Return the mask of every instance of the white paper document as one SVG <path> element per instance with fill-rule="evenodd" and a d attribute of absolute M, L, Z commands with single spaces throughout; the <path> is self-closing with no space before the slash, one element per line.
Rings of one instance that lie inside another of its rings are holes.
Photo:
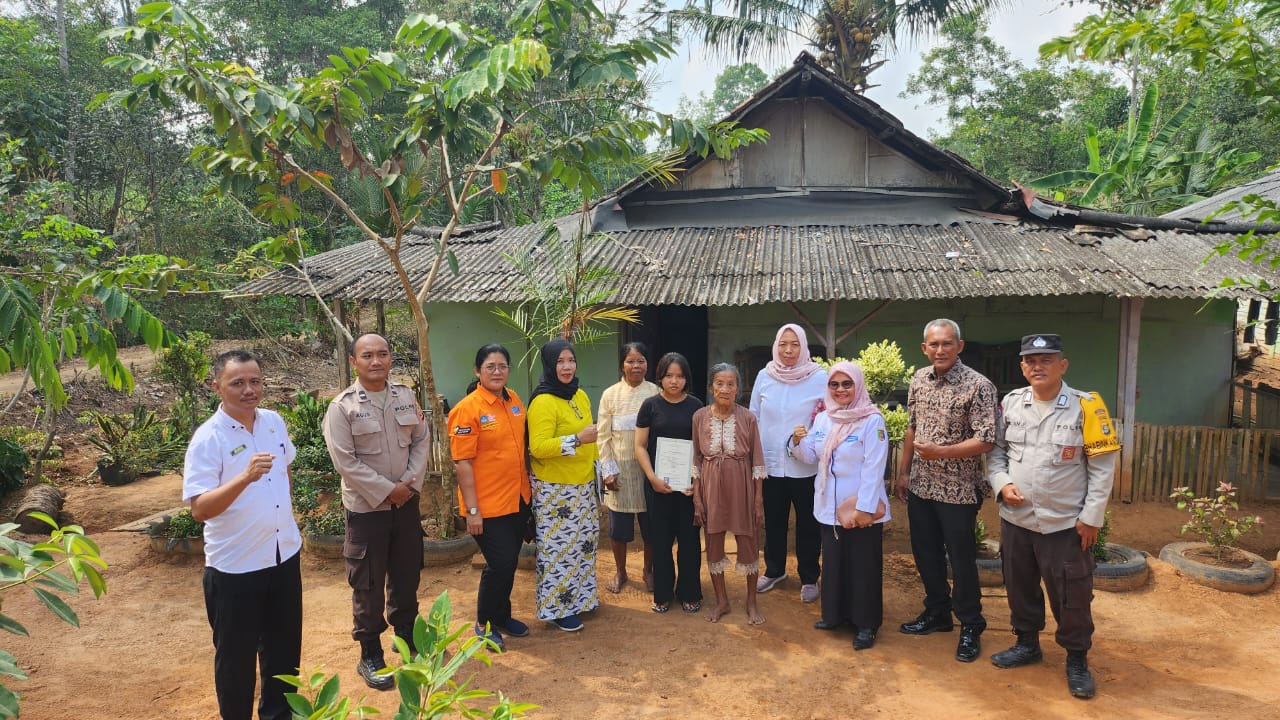
<path fill-rule="evenodd" d="M 692 441 L 662 437 L 658 437 L 656 444 L 656 456 L 654 464 L 654 472 L 657 477 L 666 481 L 673 491 L 682 492 L 691 486 L 691 474 L 693 454 L 693 448 Z"/>

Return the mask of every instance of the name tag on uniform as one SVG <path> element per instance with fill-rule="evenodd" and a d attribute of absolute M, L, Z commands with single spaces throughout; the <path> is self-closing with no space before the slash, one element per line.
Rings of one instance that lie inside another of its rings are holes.
<path fill-rule="evenodd" d="M 242 444 L 230 451 L 230 456 L 234 457 L 246 450 L 246 445 Z"/>

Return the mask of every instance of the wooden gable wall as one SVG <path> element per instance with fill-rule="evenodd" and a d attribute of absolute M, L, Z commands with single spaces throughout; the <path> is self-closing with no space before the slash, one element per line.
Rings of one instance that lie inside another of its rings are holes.
<path fill-rule="evenodd" d="M 770 132 L 770 141 L 740 149 L 728 160 L 710 159 L 691 169 L 677 183 L 659 191 L 668 193 L 696 190 L 718 190 L 744 188 L 837 188 L 973 190 L 968 182 L 948 172 L 930 171 L 881 142 L 861 126 L 820 98 L 776 98 L 749 113 L 741 122 L 742 127 L 760 127 Z"/>

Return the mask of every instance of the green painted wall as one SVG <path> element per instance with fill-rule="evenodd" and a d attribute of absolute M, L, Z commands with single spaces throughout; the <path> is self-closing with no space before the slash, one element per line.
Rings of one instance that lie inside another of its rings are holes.
<path fill-rule="evenodd" d="M 1074 297 L 963 299 L 949 301 L 893 302 L 836 349 L 841 356 L 852 357 L 868 343 L 888 339 L 898 342 L 908 364 L 920 367 L 926 361 L 919 348 L 924 323 L 938 317 L 949 317 L 960 324 L 966 341 L 994 345 L 1018 341 L 1023 334 L 1052 331 L 1062 335 L 1070 365 L 1066 380 L 1075 387 L 1100 392 L 1110 408 L 1115 408 L 1120 300 L 1098 296 Z M 1234 302 L 1214 301 L 1149 299 L 1144 303 L 1139 352 L 1139 393 L 1137 420 L 1151 423 L 1223 426 L 1226 422 L 1233 357 Z M 471 378 L 475 350 L 482 344 L 496 341 L 507 345 L 516 360 L 526 352 L 516 333 L 500 324 L 487 305 L 454 305 L 436 308 L 432 318 L 432 346 L 438 386 L 453 404 Z M 789 305 L 777 304 L 709 309 L 708 362 L 733 361 L 735 353 L 751 346 L 769 346 L 779 325 L 798 320 Z M 602 390 L 618 380 L 617 336 L 591 347 L 578 347 L 580 381 L 595 405 Z M 880 306 L 878 302 L 841 302 L 837 304 L 837 335 Z M 818 328 L 825 328 L 827 303 L 802 303 L 797 306 Z M 527 399 L 531 374 L 513 370 L 510 385 Z M 653 348 L 658 353 L 685 348 Z M 814 333 L 808 339 L 816 346 Z"/>
<path fill-rule="evenodd" d="M 474 377 L 474 360 L 476 351 L 483 345 L 493 342 L 501 343 L 511 352 L 513 367 L 508 385 L 527 401 L 531 386 L 536 384 L 541 373 L 536 351 L 527 360 L 534 367 L 520 363 L 528 348 L 517 332 L 502 324 L 492 311 L 494 306 L 475 304 L 451 304 L 433 307 L 429 314 L 432 360 L 438 391 L 446 397 L 451 405 L 461 399 L 466 386 Z M 581 386 L 592 400 L 593 414 L 603 389 L 618 381 L 617 339 L 610 338 L 593 346 L 575 347 L 579 362 L 579 378 Z"/>

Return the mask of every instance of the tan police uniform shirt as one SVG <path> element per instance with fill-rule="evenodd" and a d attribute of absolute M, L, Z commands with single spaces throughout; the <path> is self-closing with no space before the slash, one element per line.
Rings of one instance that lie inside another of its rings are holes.
<path fill-rule="evenodd" d="M 327 411 L 323 425 L 323 433 L 336 469 L 341 477 L 343 507 L 352 512 L 364 513 L 391 509 L 391 505 L 386 499 L 397 483 L 409 481 L 414 490 L 420 493 L 430 446 L 428 425 L 410 388 L 401 384 L 388 383 L 383 407 L 379 408 L 358 380 L 334 398 Z"/>

